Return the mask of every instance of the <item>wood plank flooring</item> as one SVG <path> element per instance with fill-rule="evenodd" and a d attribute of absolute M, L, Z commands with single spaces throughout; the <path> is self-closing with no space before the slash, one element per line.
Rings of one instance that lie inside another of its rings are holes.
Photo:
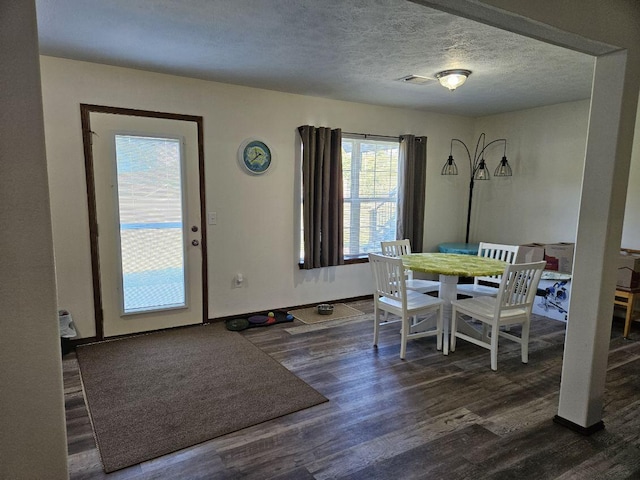
<path fill-rule="evenodd" d="M 605 430 L 586 438 L 551 422 L 557 410 L 564 337 L 564 323 L 536 316 L 532 325 L 529 365 L 520 363 L 518 344 L 501 339 L 497 373 L 489 369 L 489 351 L 459 340 L 456 351 L 447 357 L 436 351 L 433 337 L 409 341 L 406 361 L 399 360 L 399 325 L 383 326 L 378 349 L 372 347 L 372 321 L 351 320 L 337 327 L 307 326 L 297 322 L 247 330 L 240 333 L 330 399 L 329 402 L 188 448 L 108 475 L 103 473 L 82 392 L 77 362 L 72 352 L 63 360 L 70 472 L 71 479 L 270 479 L 281 480 L 332 479 L 594 479 L 640 479 L 640 327 L 635 323 L 629 340 L 622 339 L 623 319 L 613 321 L 604 413 Z M 373 312 L 371 300 L 349 303 L 367 313 Z"/>

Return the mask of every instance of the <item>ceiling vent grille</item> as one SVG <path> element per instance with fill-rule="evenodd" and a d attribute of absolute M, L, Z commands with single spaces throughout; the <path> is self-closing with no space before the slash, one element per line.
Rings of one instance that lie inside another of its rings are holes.
<path fill-rule="evenodd" d="M 399 80 L 405 82 L 403 83 L 408 83 L 418 85 L 422 85 L 430 83 L 436 80 L 432 78 L 415 75 L 409 75 L 399 79 Z"/>

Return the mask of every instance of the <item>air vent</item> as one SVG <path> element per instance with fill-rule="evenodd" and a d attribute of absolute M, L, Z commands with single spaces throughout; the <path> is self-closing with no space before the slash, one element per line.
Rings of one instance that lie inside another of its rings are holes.
<path fill-rule="evenodd" d="M 433 82 L 435 80 L 432 78 L 415 75 L 408 75 L 408 76 L 400 78 L 399 80 L 404 82 L 418 85 L 422 85 Z"/>

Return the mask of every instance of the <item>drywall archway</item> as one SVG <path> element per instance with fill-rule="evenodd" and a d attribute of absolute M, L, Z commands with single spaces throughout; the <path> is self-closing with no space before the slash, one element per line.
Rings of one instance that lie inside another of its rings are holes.
<path fill-rule="evenodd" d="M 586 435 L 602 428 L 603 399 L 615 285 L 615 264 L 613 260 L 620 246 L 636 113 L 640 88 L 640 35 L 635 26 L 640 18 L 640 6 L 631 1 L 622 1 L 614 5 L 593 0 L 557 2 L 546 0 L 533 2 L 521 0 L 441 0 L 429 1 L 413 0 L 414 2 L 547 42 L 593 55 L 596 59 L 593 84 L 574 264 L 573 286 L 565 349 L 557 421 Z"/>

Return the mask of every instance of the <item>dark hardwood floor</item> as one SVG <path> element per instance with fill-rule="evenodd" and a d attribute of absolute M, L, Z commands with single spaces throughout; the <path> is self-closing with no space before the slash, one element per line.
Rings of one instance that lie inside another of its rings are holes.
<path fill-rule="evenodd" d="M 63 358 L 70 473 L 72 479 L 275 479 L 280 480 L 333 479 L 640 479 L 640 325 L 634 324 L 629 341 L 622 338 L 622 320 L 613 320 L 604 417 L 605 429 L 587 438 L 551 422 L 557 410 L 564 337 L 564 323 L 536 316 L 532 324 L 529 365 L 520 363 L 518 345 L 503 339 L 496 373 L 489 370 L 489 351 L 459 340 L 456 352 L 446 357 L 436 351 L 433 337 L 409 341 L 406 361 L 400 361 L 398 325 L 383 327 L 378 349 L 372 347 L 372 322 L 352 321 L 330 328 L 293 323 L 246 330 L 240 333 L 330 399 L 329 402 L 188 448 L 108 475 L 103 473 L 82 392 L 77 362 L 72 352 Z M 368 313 L 372 311 L 372 301 L 362 301 L 349 304 Z"/>

